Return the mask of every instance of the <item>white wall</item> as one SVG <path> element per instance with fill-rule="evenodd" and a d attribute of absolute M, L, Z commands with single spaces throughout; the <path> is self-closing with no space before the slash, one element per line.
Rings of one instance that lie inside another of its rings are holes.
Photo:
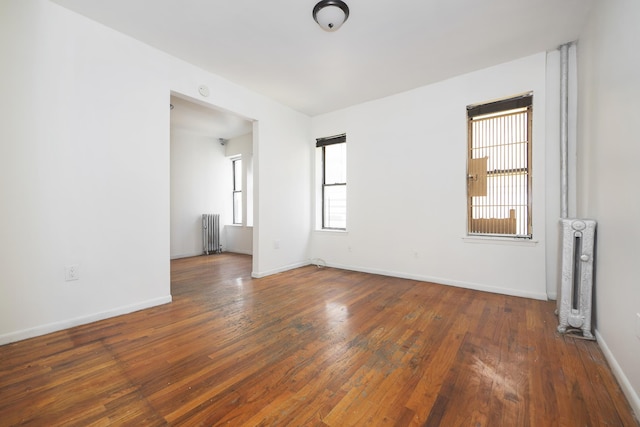
<path fill-rule="evenodd" d="M 216 138 L 178 129 L 171 129 L 171 258 L 177 258 L 200 255 L 203 253 L 202 221 L 202 213 L 220 213 L 221 229 L 221 245 L 226 251 L 228 244 L 223 225 L 232 223 L 232 201 L 231 197 L 232 181 L 230 160 L 225 156 L 225 149 Z"/>
<path fill-rule="evenodd" d="M 640 337 L 640 320 L 636 317 L 640 310 L 640 286 L 638 278 L 638 243 L 640 239 L 640 199 L 638 195 L 638 160 L 640 156 L 637 122 L 638 104 L 640 97 L 640 59 L 637 43 L 640 38 L 640 3 L 635 0 L 610 0 L 596 3 L 589 22 L 579 42 L 580 77 L 579 128 L 579 216 L 597 219 L 598 225 L 595 291 L 596 325 L 597 337 L 636 413 L 640 417 Z"/>
<path fill-rule="evenodd" d="M 205 83 L 213 94 L 203 101 L 258 121 L 255 147 L 257 198 L 254 238 L 254 275 L 262 275 L 304 263 L 308 256 L 308 238 L 310 231 L 310 154 L 308 150 L 310 119 L 281 105 L 44 0 L 7 0 L 0 2 L 0 57 L 3 63 L 0 91 L 3 95 L 0 132 L 0 240 L 0 270 L 3 276 L 0 286 L 0 344 L 170 301 L 170 165 L 169 102 L 171 91 L 201 100 L 197 87 Z M 64 281 L 64 265 L 80 265 L 80 281 Z M 283 239 L 282 249 L 274 250 L 270 243 L 276 235 Z M 293 183 L 282 192 L 282 177 Z"/>
<path fill-rule="evenodd" d="M 280 121 L 260 121 L 258 126 L 253 127 L 260 130 L 258 138 L 254 138 L 254 193 L 257 204 L 254 208 L 254 240 L 253 245 L 254 269 L 253 276 L 260 277 L 308 264 L 311 226 L 311 201 L 309 195 L 311 184 L 311 153 L 308 149 L 309 141 L 313 141 L 311 137 L 310 119 L 305 122 L 287 123 Z M 273 144 L 267 146 L 263 143 L 265 135 L 274 135 Z M 259 270 L 255 269 L 256 253 L 260 256 Z M 282 265 L 283 260 L 292 260 L 288 264 Z M 266 187 L 272 191 L 266 192 L 262 190 Z M 306 137 L 300 138 L 303 133 Z M 255 232 L 256 227 L 260 233 Z M 303 170 L 306 175 L 302 176 Z"/>
<path fill-rule="evenodd" d="M 348 229 L 347 233 L 320 231 L 313 232 L 312 258 L 320 258 L 332 266 L 419 279 L 471 288 L 543 299 L 547 298 L 545 250 L 557 250 L 557 220 L 548 225 L 547 209 L 557 209 L 557 201 L 545 199 L 547 179 L 557 179 L 558 170 L 546 170 L 558 165 L 557 138 L 548 142 L 546 130 L 546 53 L 535 55 L 396 95 L 313 118 L 313 138 L 347 132 Z M 533 167 L 533 242 L 494 241 L 486 239 L 463 239 L 466 234 L 466 105 L 519 94 L 528 91 L 534 92 Z M 315 150 L 310 142 L 309 151 Z"/>
<path fill-rule="evenodd" d="M 3 95 L 3 124 L 0 129 L 0 198 L 2 205 L 0 263 L 2 295 L 0 299 L 0 344 L 93 319 L 171 301 L 169 286 L 168 223 L 169 112 L 166 78 L 148 71 L 163 67 L 163 58 L 153 51 L 44 1 L 3 1 L 0 16 L 2 72 L 0 91 Z M 64 266 L 79 265 L 80 281 L 64 282 Z"/>

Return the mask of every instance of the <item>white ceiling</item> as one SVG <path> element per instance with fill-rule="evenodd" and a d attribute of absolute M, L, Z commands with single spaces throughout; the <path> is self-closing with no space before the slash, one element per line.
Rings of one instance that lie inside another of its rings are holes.
<path fill-rule="evenodd" d="M 349 19 L 338 31 L 329 33 L 320 29 L 311 16 L 315 0 L 52 0 L 57 3 L 234 82 L 270 97 L 311 116 L 331 111 L 415 88 L 461 74 L 539 52 L 555 49 L 561 44 L 577 38 L 594 0 L 345 0 L 350 9 Z"/>

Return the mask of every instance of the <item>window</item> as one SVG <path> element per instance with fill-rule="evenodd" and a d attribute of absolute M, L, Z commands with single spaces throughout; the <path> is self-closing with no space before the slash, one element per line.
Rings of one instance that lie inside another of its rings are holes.
<path fill-rule="evenodd" d="M 468 123 L 468 156 L 467 160 L 468 206 L 468 235 L 497 235 L 528 238 L 532 237 L 531 204 L 532 185 L 531 166 L 532 94 L 484 104 L 467 107 Z"/>
<path fill-rule="evenodd" d="M 244 179 L 245 204 L 244 209 L 244 226 L 253 226 L 253 156 L 250 154 L 243 154 L 243 166 L 245 170 Z"/>
<path fill-rule="evenodd" d="M 322 229 L 329 229 L 346 230 L 346 206 L 347 198 L 346 175 L 346 134 L 317 139 L 316 147 L 322 150 Z"/>
<path fill-rule="evenodd" d="M 233 224 L 242 224 L 242 158 L 236 158 L 232 160 L 233 188 Z"/>

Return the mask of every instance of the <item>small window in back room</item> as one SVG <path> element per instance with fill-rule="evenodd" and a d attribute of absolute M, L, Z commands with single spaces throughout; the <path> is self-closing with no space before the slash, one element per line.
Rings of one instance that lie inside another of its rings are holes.
<path fill-rule="evenodd" d="M 467 179 L 468 190 L 467 201 L 468 234 L 528 238 L 532 238 L 532 177 L 531 173 L 532 145 L 531 135 L 532 127 L 532 94 L 527 94 L 516 97 L 467 107 L 468 126 Z"/>
<path fill-rule="evenodd" d="M 321 150 L 322 157 L 322 229 L 346 230 L 347 200 L 346 165 L 346 134 L 317 139 L 316 147 Z"/>
<path fill-rule="evenodd" d="M 242 210 L 243 206 L 242 201 L 242 158 L 233 158 L 232 161 L 233 187 L 233 224 L 242 224 L 243 219 L 242 214 Z"/>

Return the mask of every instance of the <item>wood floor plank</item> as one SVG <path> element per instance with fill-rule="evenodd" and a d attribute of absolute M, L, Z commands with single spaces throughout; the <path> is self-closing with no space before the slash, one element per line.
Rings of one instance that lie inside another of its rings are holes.
<path fill-rule="evenodd" d="M 0 347 L 0 425 L 95 426 L 231 425 L 344 426 L 460 426 L 563 426 L 639 426 L 597 343 L 559 335 L 556 331 L 555 303 L 506 296 L 364 273 L 308 266 L 258 279 L 251 278 L 251 257 L 235 253 L 172 260 L 172 303 Z"/>
<path fill-rule="evenodd" d="M 619 406 L 620 404 L 625 405 L 626 401 L 621 389 L 617 385 L 615 378 L 610 375 L 610 369 L 599 346 L 593 341 L 574 339 L 576 346 L 580 347 L 579 354 L 583 361 L 584 370 L 589 378 L 588 384 L 592 387 L 599 405 L 599 411 L 604 415 L 605 419 L 609 419 L 610 425 L 633 425 L 634 420 L 631 418 L 629 413 Z"/>

